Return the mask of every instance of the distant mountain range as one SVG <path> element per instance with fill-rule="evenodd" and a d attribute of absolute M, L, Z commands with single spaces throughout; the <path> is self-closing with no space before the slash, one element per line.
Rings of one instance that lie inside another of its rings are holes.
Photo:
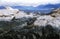
<path fill-rule="evenodd" d="M 48 13 L 52 11 L 52 9 L 55 9 L 60 7 L 60 4 L 49 4 L 45 5 L 40 5 L 36 7 L 30 6 L 12 6 L 10 7 L 15 8 L 26 11 L 39 11 L 43 13 Z"/>
<path fill-rule="evenodd" d="M 48 4 L 46 5 L 40 5 L 36 7 L 30 6 L 11 6 L 11 7 L 24 10 L 36 10 L 47 9 L 55 8 L 55 9 L 60 7 L 60 4 Z"/>
<path fill-rule="evenodd" d="M 0 9 L 4 9 L 5 7 L 4 6 L 0 6 Z"/>
<path fill-rule="evenodd" d="M 40 5 L 36 7 L 40 9 L 41 8 L 45 9 L 43 8 L 59 8 L 60 6 L 60 4 L 49 4 L 45 5 Z"/>
<path fill-rule="evenodd" d="M 9 6 L 15 9 L 18 9 L 26 11 L 35 11 L 46 12 L 48 13 L 49 12 L 53 10 L 51 9 L 55 9 L 60 7 L 60 4 L 48 4 L 44 5 L 40 5 L 36 7 L 30 6 L 18 6 L 20 5 L 16 6 Z M 4 7 L 5 6 L 0 6 L 0 9 L 3 9 Z"/>
<path fill-rule="evenodd" d="M 40 5 L 36 7 L 30 6 L 18 6 L 20 5 L 16 6 L 12 6 L 10 7 L 15 8 L 25 10 L 33 10 L 37 9 L 35 10 L 46 9 L 55 8 L 59 8 L 60 6 L 60 4 L 47 4 L 45 5 Z M 0 6 L 0 9 L 3 9 L 4 7 L 5 6 Z"/>

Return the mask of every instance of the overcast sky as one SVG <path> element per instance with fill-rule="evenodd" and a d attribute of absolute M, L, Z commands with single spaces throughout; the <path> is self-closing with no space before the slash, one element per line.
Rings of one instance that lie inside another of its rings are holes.
<path fill-rule="evenodd" d="M 55 4 L 60 3 L 60 0 L 0 0 L 0 5 L 4 4 L 8 4 L 6 3 L 10 4 L 14 3 L 13 4 L 15 3 L 19 5 L 26 6 L 34 6 L 35 7 L 39 5 L 46 4 Z"/>

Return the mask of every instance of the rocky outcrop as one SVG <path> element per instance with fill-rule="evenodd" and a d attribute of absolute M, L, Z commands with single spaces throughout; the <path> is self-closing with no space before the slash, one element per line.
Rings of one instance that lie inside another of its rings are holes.
<path fill-rule="evenodd" d="M 57 9 L 56 9 L 51 12 L 52 14 L 51 15 L 52 17 L 56 17 L 60 16 L 60 8 L 59 8 Z"/>
<path fill-rule="evenodd" d="M 34 17 L 33 15 L 35 14 L 30 13 L 29 15 L 23 11 L 19 11 L 18 9 L 14 9 L 10 7 L 6 7 L 6 9 L 0 10 L 0 21 L 4 21 L 7 20 L 5 21 L 10 20 L 12 20 L 15 16 L 15 19 L 18 19 L 26 17 L 27 18 L 32 17 L 30 18 L 37 17 L 36 14 Z M 13 18 L 12 19 L 12 17 L 13 17 Z M 8 19 L 6 19 L 6 18 L 7 18 Z M 1 19 L 2 19 L 3 20 L 1 20 Z"/>
<path fill-rule="evenodd" d="M 50 25 L 54 27 L 56 27 L 60 29 L 60 9 L 55 9 L 57 10 L 53 10 L 52 13 L 53 14 L 47 15 L 43 15 L 37 18 L 37 19 L 34 24 L 34 25 L 39 26 L 43 26 Z"/>

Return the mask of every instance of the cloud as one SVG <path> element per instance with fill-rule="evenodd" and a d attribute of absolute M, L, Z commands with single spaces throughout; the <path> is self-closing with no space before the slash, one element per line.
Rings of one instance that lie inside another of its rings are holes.
<path fill-rule="evenodd" d="M 8 4 L 13 3 L 24 6 L 32 6 L 36 7 L 36 6 L 44 4 L 49 4 L 47 3 L 52 4 L 60 3 L 60 0 L 0 0 L 0 4 L 5 4 L 3 3 L 7 4 L 8 2 Z"/>

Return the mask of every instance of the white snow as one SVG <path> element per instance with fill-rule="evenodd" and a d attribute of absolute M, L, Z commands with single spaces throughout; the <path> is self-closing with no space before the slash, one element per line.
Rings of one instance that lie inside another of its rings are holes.
<path fill-rule="evenodd" d="M 50 25 L 52 25 L 52 27 L 56 27 L 60 29 L 60 17 L 56 17 L 54 18 L 48 15 L 49 16 L 44 15 L 46 16 L 41 16 L 38 18 L 37 19 L 34 23 L 34 25 L 41 26 L 45 26 L 49 24 Z"/>
<path fill-rule="evenodd" d="M 10 16 L 12 17 L 0 17 L 0 21 L 11 21 L 12 20 L 14 16 Z"/>
<path fill-rule="evenodd" d="M 46 26 L 48 22 L 49 21 L 53 19 L 54 18 L 48 15 L 49 16 L 44 15 L 46 16 L 41 16 L 38 18 L 37 19 L 34 24 L 35 25 L 42 26 Z"/>

